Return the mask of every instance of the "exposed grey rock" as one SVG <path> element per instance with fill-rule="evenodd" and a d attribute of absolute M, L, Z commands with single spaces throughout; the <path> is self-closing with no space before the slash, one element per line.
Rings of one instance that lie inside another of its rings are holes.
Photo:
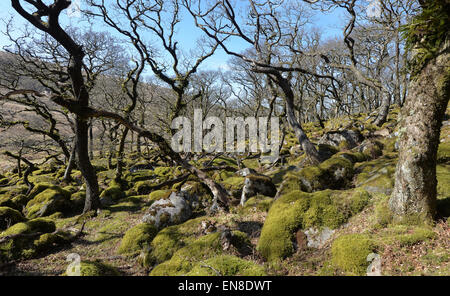
<path fill-rule="evenodd" d="M 359 131 L 357 130 L 343 130 L 341 131 L 332 131 L 325 133 L 319 141 L 319 144 L 325 144 L 335 146 L 339 146 L 342 142 L 346 141 L 348 145 L 347 149 L 350 149 L 356 147 L 360 143 L 363 141 L 363 137 Z"/>
<path fill-rule="evenodd" d="M 335 231 L 327 227 L 325 227 L 321 230 L 320 230 L 316 228 L 310 228 L 303 232 L 306 234 L 308 242 L 307 246 L 313 248 L 320 248 L 322 247 L 328 242 Z"/>
<path fill-rule="evenodd" d="M 236 174 L 240 176 L 245 177 L 251 174 L 255 174 L 256 172 L 256 171 L 250 168 L 245 168 L 243 169 L 242 169 L 236 172 Z"/>
<path fill-rule="evenodd" d="M 367 276 L 381 276 L 381 266 L 382 268 L 381 261 L 381 256 L 375 253 L 372 253 L 367 256 L 367 261 L 372 263 L 368 266 L 366 273 Z"/>
<path fill-rule="evenodd" d="M 183 223 L 191 217 L 192 213 L 191 207 L 189 203 L 187 202 L 188 198 L 185 193 L 182 191 L 177 193 L 173 192 L 167 199 L 162 199 L 158 200 L 151 205 L 146 214 L 142 217 L 142 222 L 147 223 L 152 223 L 159 229 L 172 225 Z"/>

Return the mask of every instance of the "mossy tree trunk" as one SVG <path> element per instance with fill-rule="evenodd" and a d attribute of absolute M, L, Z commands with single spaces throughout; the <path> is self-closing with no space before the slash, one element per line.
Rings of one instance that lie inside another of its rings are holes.
<path fill-rule="evenodd" d="M 402 109 L 401 120 L 399 158 L 395 175 L 395 186 L 390 201 L 390 208 L 397 216 L 404 217 L 414 215 L 424 218 L 433 218 L 436 213 L 436 189 L 437 185 L 436 174 L 436 160 L 442 122 L 450 95 L 450 43 L 447 35 L 446 41 L 442 43 L 436 55 L 424 65 L 411 80 L 405 104 Z M 413 52 L 413 60 L 418 58 L 420 44 L 416 44 L 416 48 Z"/>

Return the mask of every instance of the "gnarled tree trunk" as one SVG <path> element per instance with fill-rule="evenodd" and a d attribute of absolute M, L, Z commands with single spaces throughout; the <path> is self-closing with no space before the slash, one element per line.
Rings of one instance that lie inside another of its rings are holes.
<path fill-rule="evenodd" d="M 430 218 L 435 216 L 436 190 L 437 183 L 436 176 L 436 159 L 442 121 L 450 96 L 450 43 L 447 37 L 436 57 L 429 61 L 426 65 L 416 76 L 412 78 L 409 86 L 408 95 L 402 110 L 399 158 L 395 175 L 396 180 L 394 189 L 389 203 L 392 211 L 398 216 L 417 215 Z"/>

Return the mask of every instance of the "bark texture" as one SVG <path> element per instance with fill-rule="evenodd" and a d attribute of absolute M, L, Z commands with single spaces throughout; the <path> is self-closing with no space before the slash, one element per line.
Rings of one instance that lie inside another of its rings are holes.
<path fill-rule="evenodd" d="M 436 213 L 436 188 L 437 184 L 436 173 L 436 160 L 442 122 L 449 99 L 450 93 L 450 45 L 447 37 L 447 41 L 443 43 L 437 56 L 427 63 L 416 76 L 410 82 L 408 95 L 402 111 L 401 121 L 399 158 L 395 175 L 396 180 L 394 189 L 389 202 L 391 210 L 398 216 L 418 215 L 430 218 L 434 217 Z"/>

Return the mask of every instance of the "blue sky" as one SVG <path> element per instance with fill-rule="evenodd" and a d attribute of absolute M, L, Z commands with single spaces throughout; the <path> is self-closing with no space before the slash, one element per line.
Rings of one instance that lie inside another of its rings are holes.
<path fill-rule="evenodd" d="M 342 11 L 335 11 L 326 15 L 322 14 L 317 14 L 313 19 L 313 26 L 321 29 L 324 38 L 342 35 L 342 31 L 345 15 Z M 183 17 L 182 21 L 178 28 L 177 40 L 179 41 L 179 46 L 186 50 L 195 48 L 196 42 L 202 33 L 194 24 L 191 16 L 186 13 Z M 2 32 L 5 30 L 4 22 L 12 16 L 14 17 L 14 25 L 18 27 L 24 26 L 26 22 L 12 9 L 10 1 L 3 0 L 1 5 L 0 14 L 1 23 L 0 28 Z M 206 70 L 211 70 L 221 68 L 226 70 L 226 63 L 229 58 L 222 50 L 218 50 L 214 55 L 204 62 L 201 69 Z M 69 18 L 65 12 L 62 17 L 62 22 L 64 25 L 77 26 L 86 26 L 87 24 L 83 18 Z M 94 29 L 101 31 L 110 30 L 99 21 L 94 24 Z M 2 34 L 0 34 L 0 47 L 2 48 L 9 43 L 7 38 Z M 231 46 L 234 48 L 245 47 L 246 45 L 242 42 L 236 41 L 232 41 Z M 86 5 L 83 0 L 80 1 L 83 9 Z"/>

